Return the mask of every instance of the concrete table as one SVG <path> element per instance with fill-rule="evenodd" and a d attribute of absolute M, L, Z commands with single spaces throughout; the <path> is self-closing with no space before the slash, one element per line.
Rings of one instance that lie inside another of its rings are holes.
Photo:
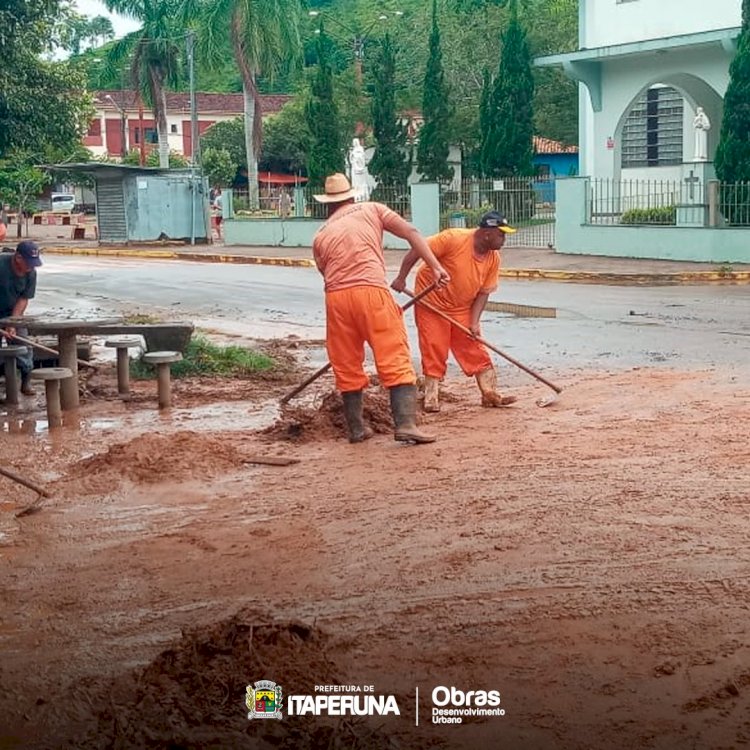
<path fill-rule="evenodd" d="M 149 364 L 156 365 L 157 369 L 158 389 L 158 400 L 160 409 L 168 409 L 171 405 L 171 393 L 170 364 L 182 360 L 181 352 L 167 351 L 151 352 L 143 355 L 143 361 Z"/>
<path fill-rule="evenodd" d="M 102 327 L 118 323 L 120 319 L 60 319 L 33 317 L 21 317 L 0 319 L 0 327 L 14 326 L 26 328 L 31 335 L 41 334 L 56 335 L 58 339 L 59 363 L 60 367 L 66 368 L 71 372 L 71 376 L 60 383 L 60 398 L 63 411 L 79 408 L 77 342 L 77 335 L 98 335 Z"/>
<path fill-rule="evenodd" d="M 17 370 L 17 358 L 26 354 L 28 350 L 27 346 L 10 345 L 5 347 L 0 348 L 0 362 L 2 362 L 4 369 L 5 385 L 6 395 L 5 402 L 9 405 L 17 405 L 19 402 L 19 386 Z"/>
<path fill-rule="evenodd" d="M 118 392 L 120 396 L 127 397 L 130 393 L 129 362 L 128 350 L 131 348 L 137 348 L 141 347 L 141 337 L 128 335 L 109 337 L 105 342 L 105 346 L 116 349 L 117 359 L 117 370 Z"/>
<path fill-rule="evenodd" d="M 31 378 L 36 379 L 43 380 L 45 384 L 46 404 L 47 410 L 48 422 L 50 429 L 62 426 L 61 389 L 61 383 L 68 381 L 72 378 L 72 373 L 70 369 L 62 367 L 56 367 L 54 368 L 41 368 L 32 371 Z"/>

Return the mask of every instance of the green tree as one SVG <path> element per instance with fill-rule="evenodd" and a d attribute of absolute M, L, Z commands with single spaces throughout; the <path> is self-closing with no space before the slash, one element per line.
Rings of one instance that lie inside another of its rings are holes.
<path fill-rule="evenodd" d="M 26 152 L 33 161 L 40 158 L 47 146 L 68 149 L 78 142 L 86 131 L 92 111 L 90 96 L 84 93 L 85 77 L 80 67 L 70 62 L 48 62 L 40 59 L 40 55 L 49 48 L 60 3 L 53 0 L 4 0 L 0 7 L 0 158 L 16 157 L 15 152 Z"/>
<path fill-rule="evenodd" d="M 725 96 L 720 138 L 715 158 L 715 165 L 718 178 L 725 183 L 750 182 L 750 7 L 750 0 L 743 0 L 743 24 L 735 56 L 730 66 L 730 80 Z"/>
<path fill-rule="evenodd" d="M 302 96 L 298 96 L 283 107 L 280 112 L 267 120 L 264 125 L 264 140 L 262 157 L 258 167 L 262 170 L 299 174 L 306 173 L 307 160 L 310 149 L 311 137 L 305 115 L 305 104 Z"/>
<path fill-rule="evenodd" d="M 327 55 L 327 40 L 321 23 L 317 52 L 318 63 L 314 74 L 310 82 L 310 94 L 305 106 L 305 118 L 310 136 L 310 143 L 307 158 L 307 170 L 310 184 L 314 186 L 322 186 L 327 175 L 344 171 L 345 161 L 342 137 L 334 92 L 333 73 Z"/>
<path fill-rule="evenodd" d="M 234 58 L 241 75 L 245 110 L 245 144 L 250 210 L 259 209 L 258 172 L 258 161 L 262 140 L 262 115 L 258 83 L 259 73 L 270 79 L 297 61 L 301 53 L 299 22 L 302 12 L 301 0 L 206 0 L 200 5 L 197 0 L 185 0 L 184 5 L 184 16 L 188 21 L 197 19 L 199 24 L 199 47 L 209 64 L 218 63 L 229 39 Z"/>
<path fill-rule="evenodd" d="M 181 154 L 175 151 L 170 151 L 168 155 L 168 168 L 175 169 L 183 169 L 189 166 L 188 160 Z M 161 156 L 159 152 L 151 150 L 146 154 L 145 167 L 158 167 L 163 169 L 161 162 Z M 135 166 L 140 164 L 140 154 L 139 150 L 131 150 L 122 158 L 122 163 Z"/>
<path fill-rule="evenodd" d="M 33 157 L 30 153 L 17 152 L 9 159 L 0 159 L 0 202 L 8 204 L 14 208 L 19 218 L 17 222 L 17 237 L 21 237 L 22 231 L 22 222 L 20 218 L 26 211 L 31 211 L 36 207 L 37 197 L 45 185 L 50 182 L 50 176 L 32 164 Z"/>
<path fill-rule="evenodd" d="M 722 183 L 721 195 L 722 213 L 730 223 L 744 225 L 750 224 L 750 160 L 750 0 L 742 0 L 742 27 L 735 56 L 730 66 L 730 81 L 725 95 L 723 116 L 719 142 L 715 157 L 715 165 L 717 176 Z"/>
<path fill-rule="evenodd" d="M 424 181 L 450 181 L 453 176 L 453 168 L 448 165 L 451 110 L 448 91 L 443 70 L 440 34 L 437 17 L 437 0 L 433 0 L 433 19 L 429 45 L 430 53 L 427 63 L 424 82 L 422 111 L 424 123 L 420 130 L 417 152 L 417 165 Z"/>
<path fill-rule="evenodd" d="M 166 97 L 166 88 L 177 83 L 181 48 L 177 42 L 180 31 L 177 21 L 177 0 L 104 0 L 108 9 L 140 22 L 141 28 L 117 41 L 110 47 L 106 55 L 105 64 L 109 75 L 117 75 L 124 65 L 129 65 L 132 84 L 152 109 L 157 126 L 159 150 L 159 167 L 169 168 L 169 150 Z"/>
<path fill-rule="evenodd" d="M 482 129 L 482 152 L 481 161 L 482 171 L 485 176 L 531 175 L 532 171 L 533 145 L 533 106 L 534 80 L 531 67 L 531 55 L 524 30 L 518 18 L 517 4 L 513 3 L 511 9 L 511 19 L 501 41 L 502 46 L 499 72 L 495 79 L 492 92 L 485 115 L 486 119 Z"/>
<path fill-rule="evenodd" d="M 387 188 L 405 189 L 411 168 L 411 160 L 406 148 L 407 140 L 407 129 L 398 113 L 396 103 L 396 50 L 388 33 L 382 40 L 374 66 L 375 76 L 372 94 L 372 110 L 375 151 L 369 166 L 370 173 L 376 178 L 378 185 L 373 197 L 381 199 L 391 191 Z"/>
<path fill-rule="evenodd" d="M 227 150 L 237 170 L 246 168 L 245 128 L 243 118 L 239 117 L 231 120 L 218 122 L 207 129 L 200 135 L 201 150 L 211 149 L 220 150 Z"/>
<path fill-rule="evenodd" d="M 231 186 L 237 171 L 237 167 L 232 158 L 228 150 L 222 148 L 216 149 L 212 148 L 208 148 L 202 151 L 201 166 L 204 173 L 208 179 L 210 185 L 225 188 Z"/>

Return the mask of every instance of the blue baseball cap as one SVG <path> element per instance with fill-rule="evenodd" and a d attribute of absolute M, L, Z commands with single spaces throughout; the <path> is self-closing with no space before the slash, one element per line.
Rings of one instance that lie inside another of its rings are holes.
<path fill-rule="evenodd" d="M 32 268 L 38 267 L 42 265 L 39 246 L 34 242 L 30 240 L 24 240 L 17 245 L 16 252 L 23 257 L 28 266 Z"/>
<path fill-rule="evenodd" d="M 482 216 L 479 225 L 479 227 L 484 229 L 495 228 L 507 234 L 514 233 L 518 230 L 510 226 L 504 216 L 499 211 L 490 211 Z"/>

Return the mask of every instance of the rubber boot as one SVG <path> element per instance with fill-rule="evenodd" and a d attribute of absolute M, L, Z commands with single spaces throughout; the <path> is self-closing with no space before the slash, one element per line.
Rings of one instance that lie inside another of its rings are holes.
<path fill-rule="evenodd" d="M 23 372 L 22 374 L 20 391 L 24 395 L 28 396 L 32 396 L 36 395 L 36 391 L 32 388 L 31 383 L 31 373 Z"/>
<path fill-rule="evenodd" d="M 406 384 L 390 388 L 390 398 L 391 408 L 395 429 L 394 439 L 399 442 L 420 443 L 430 443 L 436 440 L 435 436 L 429 435 L 421 431 L 416 425 L 417 393 L 416 385 Z"/>
<path fill-rule="evenodd" d="M 497 392 L 497 376 L 494 368 L 489 368 L 476 375 L 476 380 L 482 395 L 482 406 L 491 408 L 506 406 L 516 402 L 517 398 L 513 396 L 503 396 Z"/>
<path fill-rule="evenodd" d="M 342 392 L 343 408 L 344 414 L 348 429 L 350 443 L 357 443 L 365 441 L 373 436 L 373 432 L 371 428 L 364 423 L 363 414 L 363 391 Z"/>
<path fill-rule="evenodd" d="M 440 411 L 439 396 L 439 379 L 429 376 L 424 376 L 424 394 L 423 411 L 430 413 L 436 413 Z"/>

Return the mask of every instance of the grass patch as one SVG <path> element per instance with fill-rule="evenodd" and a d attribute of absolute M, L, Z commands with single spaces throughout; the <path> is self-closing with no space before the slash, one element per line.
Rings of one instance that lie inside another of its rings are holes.
<path fill-rule="evenodd" d="M 123 318 L 123 322 L 130 325 L 141 324 L 153 324 L 160 323 L 161 319 L 153 315 L 140 313 L 135 313 L 133 314 L 127 315 Z"/>
<path fill-rule="evenodd" d="M 172 376 L 177 378 L 202 375 L 245 376 L 268 371 L 276 366 L 275 360 L 267 355 L 239 346 L 218 346 L 202 336 L 194 336 L 190 341 L 183 355 L 183 360 L 171 365 Z M 131 361 L 130 366 L 131 377 L 135 379 L 154 379 L 156 372 L 155 368 L 139 359 Z"/>

